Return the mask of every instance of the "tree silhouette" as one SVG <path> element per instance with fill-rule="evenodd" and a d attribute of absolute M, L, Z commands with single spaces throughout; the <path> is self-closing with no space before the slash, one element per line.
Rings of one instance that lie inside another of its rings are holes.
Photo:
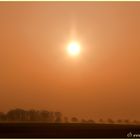
<path fill-rule="evenodd" d="M 55 121 L 55 117 L 54 112 L 49 112 L 49 118 L 48 116 L 49 122 L 50 123 L 54 123 Z"/>
<path fill-rule="evenodd" d="M 103 119 L 99 119 L 100 124 L 101 123 L 104 123 Z"/>
<path fill-rule="evenodd" d="M 2 112 L 0 112 L 0 121 L 6 121 L 6 119 L 7 119 L 5 114 Z"/>
<path fill-rule="evenodd" d="M 118 118 L 117 123 L 122 123 L 122 121 L 123 120 L 119 119 Z"/>
<path fill-rule="evenodd" d="M 108 120 L 108 124 L 109 123 L 113 124 L 115 122 L 113 120 L 109 118 Z"/>
<path fill-rule="evenodd" d="M 37 121 L 35 122 L 39 121 L 49 123 L 62 123 L 62 113 L 60 112 L 55 112 L 44 110 L 33 110 L 35 109 L 30 110 L 26 110 L 18 108 L 16 109 L 9 110 L 7 113 L 0 112 L 0 119 L 1 123 L 3 121 L 11 121 L 15 122 L 18 121 L 22 122 L 27 121 L 32 122 Z M 134 122 L 129 122 L 131 121 L 127 119 L 123 120 L 119 119 L 115 122 L 118 123 L 123 123 L 127 124 L 131 123 L 136 124 L 140 124 L 140 122 L 136 120 L 132 121 Z M 64 122 L 67 123 L 71 122 L 74 123 L 78 123 L 79 121 L 77 117 L 72 117 L 70 121 L 69 122 L 68 117 L 64 117 Z M 79 122 L 84 123 L 95 123 L 94 120 L 91 119 L 87 120 L 83 119 Z M 111 119 L 110 118 L 106 121 L 111 124 L 116 123 Z M 100 123 L 104 123 L 103 119 L 102 118 L 100 119 L 99 120 Z"/>
<path fill-rule="evenodd" d="M 32 121 L 37 121 L 37 111 L 33 109 L 28 111 L 29 116 L 29 120 Z"/>
<path fill-rule="evenodd" d="M 125 122 L 123 123 L 127 124 L 131 122 L 127 119 L 123 121 Z"/>
<path fill-rule="evenodd" d="M 71 122 L 76 123 L 78 122 L 78 118 L 74 117 L 72 117 L 71 120 Z"/>
<path fill-rule="evenodd" d="M 139 121 L 135 120 L 132 122 L 135 124 L 139 124 Z"/>
<path fill-rule="evenodd" d="M 49 122 L 49 112 L 45 110 L 41 111 L 40 112 L 40 121 Z"/>
<path fill-rule="evenodd" d="M 62 121 L 62 116 L 61 112 L 55 112 L 55 123 L 61 123 Z"/>
<path fill-rule="evenodd" d="M 11 121 L 34 121 L 32 122 L 37 121 L 41 121 L 49 123 L 61 123 L 62 121 L 62 113 L 60 112 L 52 112 L 45 110 L 35 110 L 33 109 L 29 110 L 25 110 L 17 108 L 18 109 L 14 109 L 10 110 L 5 114 L 1 112 L 0 113 L 0 121 L 6 121 L 4 120 Z"/>
<path fill-rule="evenodd" d="M 90 119 L 91 120 L 87 120 L 87 123 L 95 123 L 95 121 Z"/>
<path fill-rule="evenodd" d="M 83 119 L 82 118 L 81 123 L 86 123 L 86 121 L 87 120 Z"/>
<path fill-rule="evenodd" d="M 7 117 L 8 121 L 19 121 L 20 120 L 19 109 L 13 109 L 15 110 L 11 110 L 7 112 Z"/>
<path fill-rule="evenodd" d="M 68 117 L 64 117 L 64 121 L 65 123 L 69 123 Z"/>

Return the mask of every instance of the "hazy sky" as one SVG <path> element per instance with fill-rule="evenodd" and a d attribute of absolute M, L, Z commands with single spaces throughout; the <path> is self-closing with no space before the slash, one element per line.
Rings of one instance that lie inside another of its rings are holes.
<path fill-rule="evenodd" d="M 7 3 L 1 2 L 0 5 L 0 111 L 6 111 L 15 107 L 29 109 L 33 108 L 38 109 L 46 109 L 54 111 L 60 111 L 67 116 L 76 116 L 82 118 L 91 118 L 96 119 L 100 118 L 127 119 L 140 119 L 140 113 L 139 109 L 140 105 L 140 2 L 64 2 L 17 2 Z M 81 45 L 81 54 L 74 58 L 67 54 L 66 48 L 69 42 L 74 39 L 77 40 Z"/>

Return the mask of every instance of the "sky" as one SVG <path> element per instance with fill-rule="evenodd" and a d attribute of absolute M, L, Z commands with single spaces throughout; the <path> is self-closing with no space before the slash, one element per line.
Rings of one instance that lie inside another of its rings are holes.
<path fill-rule="evenodd" d="M 140 2 L 10 2 L 1 2 L 0 5 L 0 111 L 7 111 L 14 108 L 35 109 L 45 109 L 53 111 L 61 111 L 64 116 L 72 117 L 75 116 L 81 118 L 97 119 L 101 118 L 106 119 L 110 118 L 115 119 L 140 119 L 140 113 L 139 109 L 140 103 L 139 101 L 140 97 Z M 70 56 L 65 49 L 72 40 L 75 40 L 81 44 L 81 53 L 75 57 Z"/>

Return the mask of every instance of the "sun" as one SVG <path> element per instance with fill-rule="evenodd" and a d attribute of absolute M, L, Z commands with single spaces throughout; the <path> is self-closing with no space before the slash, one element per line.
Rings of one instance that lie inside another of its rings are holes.
<path fill-rule="evenodd" d="M 77 42 L 70 42 L 68 45 L 67 50 L 70 55 L 75 56 L 80 54 L 80 44 Z"/>

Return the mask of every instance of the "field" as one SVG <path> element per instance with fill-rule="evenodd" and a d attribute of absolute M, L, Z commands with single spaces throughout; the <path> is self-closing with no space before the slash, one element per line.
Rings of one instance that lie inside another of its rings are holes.
<path fill-rule="evenodd" d="M 0 123 L 0 138 L 125 138 L 140 137 L 140 125 L 130 125 L 110 124 L 56 124 L 38 123 Z"/>

